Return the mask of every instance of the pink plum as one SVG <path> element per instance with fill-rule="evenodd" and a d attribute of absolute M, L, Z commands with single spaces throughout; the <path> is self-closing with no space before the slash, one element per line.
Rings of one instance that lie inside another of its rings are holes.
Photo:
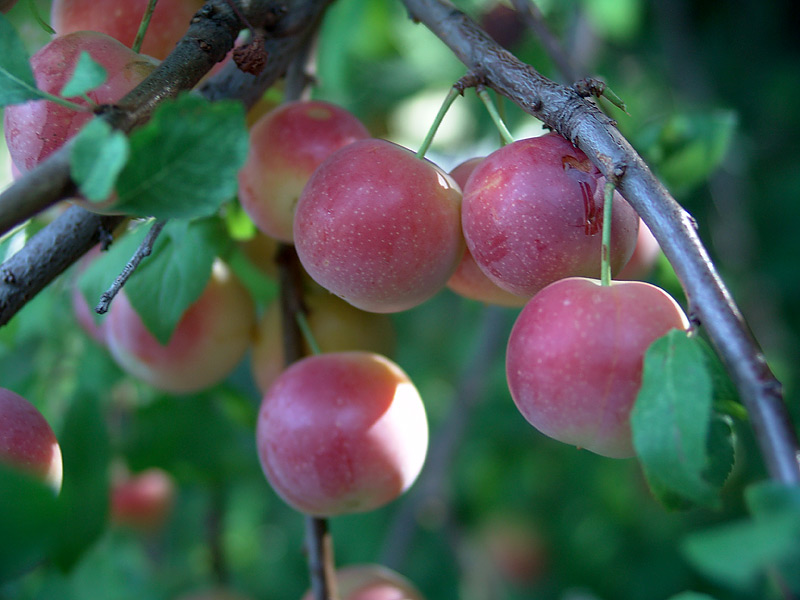
<path fill-rule="evenodd" d="M 107 80 L 97 88 L 88 92 L 87 96 L 97 104 L 114 103 L 135 87 L 155 69 L 157 61 L 147 56 L 139 55 L 112 38 L 102 33 L 83 31 L 55 38 L 31 57 L 31 64 L 38 87 L 46 92 L 57 95 L 71 77 L 81 52 L 86 51 L 107 70 Z M 15 165 L 23 173 L 30 170 L 61 146 L 92 118 L 93 114 L 90 110 L 82 112 L 44 100 L 37 100 L 6 107 L 4 117 L 4 131 L 9 151 Z M 83 98 L 70 98 L 77 104 L 89 107 Z"/>
<path fill-rule="evenodd" d="M 630 411 L 640 388 L 644 354 L 653 341 L 674 329 L 688 329 L 688 320 L 677 302 L 660 288 L 643 282 L 612 282 L 610 286 L 602 286 L 599 281 L 585 278 L 567 278 L 551 284 L 536 294 L 520 313 L 510 335 L 506 358 L 506 374 L 512 398 L 524 417 L 536 428 L 547 436 L 610 457 L 624 458 L 633 455 L 629 418 Z"/>
<path fill-rule="evenodd" d="M 229 374 L 243 357 L 252 340 L 256 321 L 254 304 L 247 290 L 221 262 L 216 262 L 210 281 L 201 296 L 184 313 L 167 344 L 163 345 L 148 331 L 123 291 L 113 300 L 105 323 L 106 339 L 110 352 L 118 364 L 127 372 L 161 390 L 174 393 L 188 393 L 201 390 L 219 382 Z"/>
<path fill-rule="evenodd" d="M 57 491 L 61 488 L 63 468 L 60 448 L 55 435 L 47 421 L 37 408 L 23 397 L 7 389 L 0 388 L 0 461 L 40 479 Z"/>
<path fill-rule="evenodd" d="M 317 516 L 329 516 L 374 510 L 395 499 L 411 485 L 421 470 L 427 449 L 428 435 L 426 413 L 418 392 L 408 377 L 395 363 L 377 354 L 365 352 L 343 352 L 311 356 L 294 363 L 281 374 L 263 398 L 258 418 L 256 439 L 259 457 L 266 477 L 277 494 L 298 511 Z"/>
<path fill-rule="evenodd" d="M 530 297 L 549 283 L 570 276 L 599 277 L 600 273 L 605 179 L 584 154 L 556 133 L 517 141 L 494 152 L 476 167 L 465 184 L 462 215 L 464 235 L 469 249 L 477 264 L 489 278 L 502 288 L 520 296 Z M 613 274 L 618 272 L 630 257 L 635 245 L 639 218 L 633 208 L 616 192 L 613 198 L 610 262 Z"/>
<path fill-rule="evenodd" d="M 381 139 L 356 141 L 332 154 L 314 173 L 303 190 L 295 213 L 294 236 L 298 257 L 309 275 L 322 286 L 360 309 L 375 312 L 397 312 L 417 306 L 443 289 L 462 257 L 464 246 L 460 223 L 460 188 L 449 176 L 431 162 L 416 157 L 410 150 Z"/>

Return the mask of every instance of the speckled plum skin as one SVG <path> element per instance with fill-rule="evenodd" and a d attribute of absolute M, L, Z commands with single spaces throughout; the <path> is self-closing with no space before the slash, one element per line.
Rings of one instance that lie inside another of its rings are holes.
<path fill-rule="evenodd" d="M 106 82 L 88 93 L 89 98 L 98 104 L 114 103 L 131 90 L 155 69 L 157 61 L 149 57 L 137 54 L 109 36 L 94 32 L 79 32 L 54 39 L 33 55 L 31 64 L 38 87 L 47 92 L 57 95 L 70 78 L 82 51 L 88 52 L 92 58 L 106 69 L 108 76 Z M 79 112 L 43 99 L 6 107 L 4 117 L 4 131 L 9 151 L 15 166 L 23 173 L 32 169 L 61 146 L 92 118 L 92 112 Z M 71 98 L 75 103 L 86 106 L 86 102 L 80 98 Z"/>
<path fill-rule="evenodd" d="M 522 307 L 529 298 L 516 295 L 499 287 L 485 275 L 477 264 L 467 248 L 456 270 L 447 282 L 447 287 L 461 296 L 489 304 L 511 307 Z M 483 161 L 483 157 L 476 157 L 463 162 L 450 171 L 451 176 L 463 190 L 469 176 L 478 164 Z"/>
<path fill-rule="evenodd" d="M 395 332 L 390 315 L 366 312 L 356 308 L 324 290 L 316 293 L 305 293 L 304 300 L 307 321 L 316 342 L 322 352 L 337 352 L 357 350 L 364 350 L 391 357 L 395 346 Z M 251 372 L 260 391 L 264 394 L 286 366 L 284 357 L 280 302 L 276 300 L 267 307 L 260 320 L 251 354 Z M 311 348 L 305 347 L 305 354 L 311 354 Z"/>
<path fill-rule="evenodd" d="M 378 564 L 356 564 L 337 569 L 336 574 L 336 585 L 340 600 L 424 600 L 422 595 L 411 582 L 397 572 Z M 302 598 L 302 600 L 314 600 L 313 592 L 309 590 Z"/>
<path fill-rule="evenodd" d="M 123 291 L 113 300 L 104 326 L 106 343 L 113 357 L 122 369 L 158 389 L 177 394 L 199 391 L 219 382 L 229 374 L 243 357 L 253 338 L 256 321 L 254 304 L 247 290 L 227 268 L 217 263 L 211 278 L 203 293 L 185 312 L 167 344 L 163 345 L 148 331 Z"/>
<path fill-rule="evenodd" d="M 494 152 L 475 168 L 464 187 L 462 222 L 467 245 L 476 262 L 486 275 L 500 287 L 520 296 L 531 297 L 549 283 L 570 276 L 600 277 L 601 247 L 605 179 L 584 154 L 556 133 L 517 141 Z M 632 254 L 636 241 L 639 218 L 635 211 L 619 194 L 614 193 L 610 261 L 612 273 L 617 273 Z"/>
<path fill-rule="evenodd" d="M 688 321 L 680 306 L 662 289 L 647 283 L 613 281 L 611 286 L 602 286 L 599 281 L 585 278 L 568 278 L 551 284 L 534 296 L 521 312 L 512 330 L 507 347 L 506 372 L 512 398 L 524 417 L 536 428 L 549 437 L 608 457 L 621 458 L 633 456 L 629 418 L 630 411 L 640 388 L 644 354 L 652 342 L 674 329 L 687 330 Z"/>
<path fill-rule="evenodd" d="M 258 419 L 256 437 L 258 452 L 263 470 L 273 489 L 291 506 L 303 513 L 325 517 L 373 510 L 395 499 L 411 485 L 421 470 L 427 449 L 428 433 L 425 410 L 418 392 L 404 372 L 394 363 L 382 356 L 367 352 L 344 352 L 315 355 L 294 363 L 281 374 L 263 398 Z"/>
<path fill-rule="evenodd" d="M 0 388 L 0 462 L 31 474 L 49 485 L 56 491 L 60 490 L 63 470 L 61 452 L 55 434 L 46 420 L 36 407 L 23 397 L 7 389 Z"/>
<path fill-rule="evenodd" d="M 88 30 L 104 33 L 114 38 L 129 48 L 133 45 L 139 26 L 148 4 L 148 0 L 132 0 L 97 2 L 97 0 L 54 0 L 51 7 L 51 25 L 59 35 Z M 141 48 L 142 53 L 163 60 L 172 50 L 188 29 L 193 15 L 204 4 L 203 0 L 159 0 L 153 14 Z"/>
<path fill-rule="evenodd" d="M 248 159 L 239 174 L 239 196 L 242 206 L 262 232 L 286 243 L 293 243 L 293 223 L 295 207 L 305 184 L 318 166 L 333 152 L 357 140 L 370 137 L 368 130 L 355 116 L 338 106 L 323 101 L 296 101 L 279 106 L 261 117 L 251 129 Z"/>
<path fill-rule="evenodd" d="M 335 152 L 315 171 L 304 189 L 297 206 L 294 225 L 295 246 L 301 262 L 310 276 L 322 286 L 362 310 L 374 312 L 397 312 L 417 306 L 441 290 L 458 265 L 464 250 L 460 221 L 461 192 L 459 186 L 444 172 L 429 161 L 417 158 L 410 150 L 384 140 L 371 139 L 358 141 Z"/>

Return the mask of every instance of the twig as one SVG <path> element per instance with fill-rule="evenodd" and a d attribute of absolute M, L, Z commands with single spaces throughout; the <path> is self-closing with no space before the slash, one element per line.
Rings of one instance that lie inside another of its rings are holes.
<path fill-rule="evenodd" d="M 748 412 L 770 475 L 775 479 L 791 484 L 800 483 L 800 447 L 783 400 L 780 384 L 768 367 L 762 352 L 754 339 L 698 236 L 693 219 L 673 198 L 607 116 L 572 90 L 549 80 L 499 46 L 464 14 L 439 0 L 403 0 L 411 16 L 422 22 L 447 45 L 466 66 L 493 88 L 575 144 L 593 161 L 607 178 L 618 177 L 620 192 L 637 211 L 653 233 L 676 272 L 690 300 L 692 315 L 701 321 L 739 391 Z"/>
<path fill-rule="evenodd" d="M 145 257 L 149 256 L 152 252 L 153 246 L 157 238 L 166 224 L 168 220 L 162 220 L 154 222 L 139 247 L 107 291 L 102 294 L 99 302 L 95 308 L 95 312 L 99 314 L 103 314 L 107 312 L 111 302 L 118 293 Z"/>

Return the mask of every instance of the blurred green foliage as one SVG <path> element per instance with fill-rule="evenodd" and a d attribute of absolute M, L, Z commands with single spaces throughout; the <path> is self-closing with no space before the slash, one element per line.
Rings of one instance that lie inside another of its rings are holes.
<path fill-rule="evenodd" d="M 744 502 L 744 488 L 766 476 L 747 422 L 736 421 L 737 459 L 718 508 L 668 512 L 651 496 L 638 462 L 609 460 L 548 440 L 530 428 L 515 409 L 506 388 L 502 350 L 485 357 L 487 373 L 474 406 L 462 404 L 459 394 L 471 358 L 481 352 L 483 307 L 445 292 L 423 306 L 394 316 L 398 332 L 397 362 L 411 375 L 426 402 L 433 437 L 459 417 L 466 428 L 452 446 L 452 462 L 434 496 L 414 508 L 404 530 L 411 542 L 388 538 L 405 503 L 416 502 L 416 487 L 408 496 L 374 513 L 336 518 L 332 523 L 338 564 L 380 561 L 387 557 L 431 599 L 675 600 L 780 598 L 773 578 L 762 576 L 770 558 L 797 558 L 796 490 L 778 490 L 778 502 L 756 487 Z M 1 599 L 167 599 L 220 582 L 256 598 L 299 598 L 307 586 L 302 518 L 285 506 L 266 484 L 256 457 L 253 430 L 259 399 L 245 361 L 228 381 L 204 393 L 177 398 L 164 396 L 124 376 L 103 351 L 74 323 L 69 294 L 77 275 L 72 271 L 50 286 L 0 332 L 0 384 L 28 397 L 48 418 L 65 447 L 65 490 L 57 503 L 37 487 L 0 471 L 0 499 L 23 488 L 29 503 L 0 514 Z M 793 231 L 800 188 L 800 136 L 798 9 L 794 2 L 646 2 L 642 0 L 537 1 L 579 72 L 601 76 L 627 104 L 629 115 L 610 109 L 620 128 L 700 224 L 700 233 L 781 380 L 794 418 L 800 418 L 800 303 L 800 237 Z M 336 0 L 321 28 L 317 96 L 349 107 L 377 134 L 404 141 L 424 132 L 450 84 L 466 73 L 441 42 L 409 19 L 401 3 L 382 0 Z M 111 462 L 122 462 L 135 471 L 158 465 L 172 474 L 180 486 L 176 505 L 165 530 L 143 534 L 108 524 L 105 503 Z M 497 133 L 470 91 L 445 122 L 456 133 L 436 139 L 431 155 L 446 168 L 498 147 Z M 517 20 L 500 20 L 494 0 L 472 0 L 455 3 L 488 26 L 492 18 L 516 55 L 556 80 L 562 79 L 536 39 Z M 8 15 L 31 52 L 47 40 L 23 1 Z M 524 538 L 523 569 L 509 570 L 499 552 L 509 528 Z M 516 136 L 541 128 L 532 118 L 504 102 L 506 119 Z M 266 297 L 275 291 L 234 251 L 242 275 Z M 680 296 L 679 284 L 663 258 L 651 279 Z M 505 309 L 500 326 L 507 336 L 516 312 Z M 47 0 L 35 0 L 41 14 L 47 14 Z M 40 567 L 31 567 L 41 555 L 49 557 Z M 241 221 L 229 210 L 228 224 Z"/>

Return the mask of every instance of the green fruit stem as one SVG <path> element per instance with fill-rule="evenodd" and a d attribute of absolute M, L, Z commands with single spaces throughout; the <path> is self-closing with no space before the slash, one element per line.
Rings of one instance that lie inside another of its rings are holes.
<path fill-rule="evenodd" d="M 157 2 L 157 0 L 149 0 L 147 8 L 141 22 L 131 49 L 136 53 L 140 53 L 140 52 L 144 37 L 148 27 Z"/>
<path fill-rule="evenodd" d="M 295 314 L 296 321 L 301 332 L 313 355 L 318 355 L 322 353 L 317 341 L 314 336 L 307 319 L 305 313 L 301 311 L 297 311 Z"/>
<path fill-rule="evenodd" d="M 613 194 L 616 186 L 608 180 L 605 185 L 604 196 L 603 219 L 601 254 L 601 284 L 604 286 L 610 286 L 611 280 L 610 255 L 611 224 L 612 214 Z"/>
<path fill-rule="evenodd" d="M 478 95 L 483 102 L 491 118 L 498 130 L 504 145 L 507 144 L 513 143 L 514 139 L 506 126 L 497 109 L 486 88 L 477 88 L 476 90 Z"/>
<path fill-rule="evenodd" d="M 416 158 L 424 158 L 425 154 L 429 148 L 436 133 L 445 115 L 456 98 L 460 95 L 460 91 L 455 86 L 451 87 L 434 120 L 425 138 L 416 154 Z"/>

